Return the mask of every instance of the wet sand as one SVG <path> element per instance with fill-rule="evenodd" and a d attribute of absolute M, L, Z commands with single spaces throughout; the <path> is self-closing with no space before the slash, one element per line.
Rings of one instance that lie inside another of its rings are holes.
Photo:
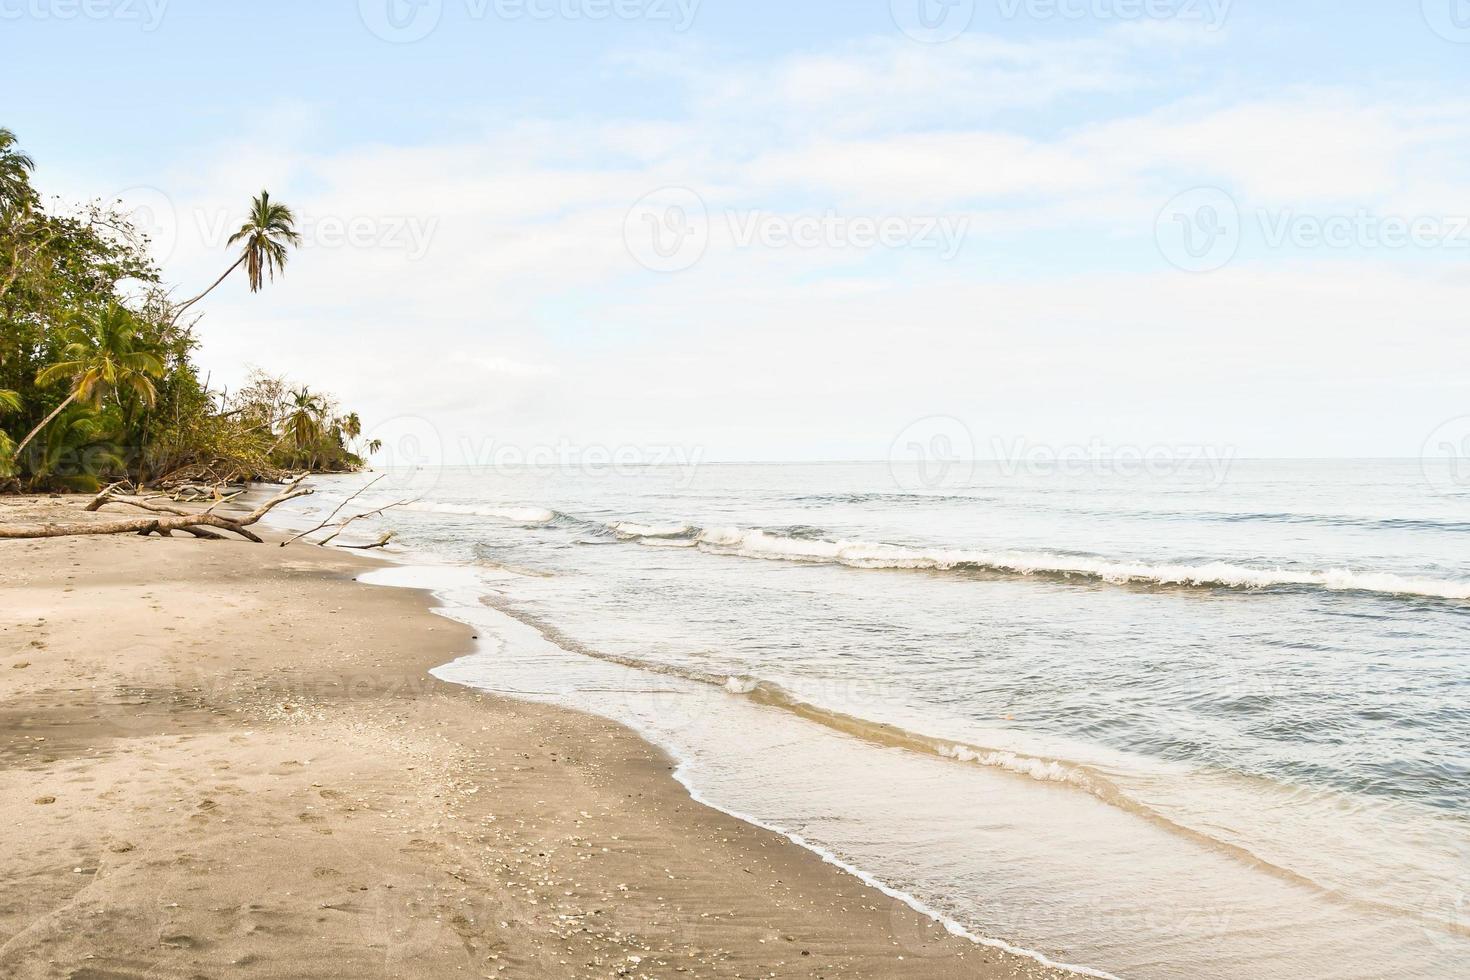
<path fill-rule="evenodd" d="M 433 614 L 426 593 L 359 584 L 354 576 L 378 565 L 356 555 L 309 546 L 117 536 L 0 542 L 0 814 L 7 842 L 0 854 L 0 976 L 17 978 L 378 977 L 1061 977 L 1029 960 L 973 945 L 785 839 L 695 803 L 672 777 L 670 759 L 626 729 L 596 716 L 484 696 L 431 678 L 426 671 L 472 649 L 472 630 Z M 0 522 L 83 518 L 84 498 L 0 499 Z"/>

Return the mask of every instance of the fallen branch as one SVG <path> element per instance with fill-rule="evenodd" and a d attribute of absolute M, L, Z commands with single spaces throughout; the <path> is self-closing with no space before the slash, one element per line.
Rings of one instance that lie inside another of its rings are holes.
<path fill-rule="evenodd" d="M 350 525 L 356 521 L 365 518 L 379 515 L 394 507 L 405 505 L 412 501 L 397 501 L 374 510 L 356 515 L 337 524 L 334 533 L 316 543 L 320 546 L 325 546 L 337 537 Z"/>
<path fill-rule="evenodd" d="M 217 484 L 206 485 L 196 484 L 188 484 L 175 488 L 169 495 L 175 502 L 200 502 L 204 500 L 212 500 L 219 501 L 224 496 Z"/>
<path fill-rule="evenodd" d="M 380 536 L 378 540 L 372 543 L 363 545 L 346 545 L 338 546 L 339 548 L 351 550 L 371 550 L 385 547 L 389 544 L 395 535 L 395 532 L 389 531 Z"/>
<path fill-rule="evenodd" d="M 85 510 L 94 512 L 109 503 L 117 503 L 135 507 L 147 511 L 187 517 L 201 512 L 185 510 L 151 502 L 161 499 L 173 499 L 160 495 L 150 495 L 142 498 L 136 495 L 121 496 L 113 493 L 116 487 L 124 484 L 114 484 L 95 498 Z M 208 514 L 224 504 L 229 503 L 239 498 L 245 491 L 240 491 L 220 497 L 201 513 Z"/>
<path fill-rule="evenodd" d="M 281 547 L 285 546 L 320 530 L 330 525 L 343 508 L 354 499 L 384 477 L 387 474 L 382 474 L 372 480 L 340 503 L 327 518 L 311 529 L 301 532 L 282 542 Z"/>
<path fill-rule="evenodd" d="M 88 512 L 94 512 L 98 510 L 109 501 L 116 490 L 120 487 L 131 486 L 130 481 L 125 480 L 114 483 L 107 487 L 97 494 L 84 510 Z"/>
<path fill-rule="evenodd" d="M 135 534 L 168 536 L 174 531 L 183 531 L 193 534 L 199 528 L 215 528 L 235 534 L 255 543 L 264 543 L 249 528 L 277 506 L 295 498 L 312 494 L 314 490 L 300 485 L 307 478 L 304 473 L 289 485 L 247 514 L 237 518 L 226 518 L 209 511 L 194 513 L 133 501 L 120 501 L 149 511 L 169 515 L 83 523 L 24 525 L 0 525 L 0 539 L 26 539 L 86 535 Z M 201 537 L 219 536 L 210 530 Z"/>
<path fill-rule="evenodd" d="M 146 499 L 133 499 L 116 497 L 102 503 L 117 503 L 135 507 L 146 511 L 184 517 L 193 516 L 193 512 L 167 506 L 149 503 Z"/>
<path fill-rule="evenodd" d="M 218 500 L 206 509 L 205 513 L 211 513 L 217 508 L 223 505 L 234 501 L 244 494 L 244 490 L 238 491 L 220 496 Z"/>

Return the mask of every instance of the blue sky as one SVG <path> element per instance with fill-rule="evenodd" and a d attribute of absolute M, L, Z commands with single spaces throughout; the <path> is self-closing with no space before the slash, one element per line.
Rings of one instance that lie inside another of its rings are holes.
<path fill-rule="evenodd" d="M 187 292 L 226 264 L 220 233 L 263 185 L 302 213 L 310 238 L 283 281 L 254 298 L 234 282 L 214 296 L 200 331 L 215 376 L 237 382 L 250 362 L 318 381 L 375 418 L 424 420 L 451 459 L 476 457 L 487 441 L 517 445 L 695 446 L 712 459 L 881 458 L 899 434 L 935 415 L 961 421 L 981 456 L 999 445 L 1213 446 L 1243 455 L 1413 455 L 1448 421 L 1470 413 L 1465 312 L 1469 307 L 1470 6 L 1457 0 L 1268 3 L 1252 0 L 888 0 L 788 3 L 748 0 L 348 0 L 219 4 L 193 0 L 0 0 L 0 80 L 9 96 L 0 117 L 38 161 L 41 187 L 67 197 L 118 196 L 154 223 L 169 278 Z"/>
<path fill-rule="evenodd" d="M 411 9 L 416 2 L 440 7 L 439 28 L 415 44 L 384 43 L 365 27 L 355 0 L 268 0 L 233 4 L 188 0 L 92 0 L 112 15 L 91 17 L 70 12 L 82 0 L 3 0 L 0 4 L 1 73 L 11 94 L 36 92 L 7 107 L 12 121 L 41 153 L 99 154 L 111 165 L 143 167 L 160 148 L 191 148 L 234 135 L 241 119 L 277 104 L 304 103 L 323 109 L 323 126 L 312 133 L 319 146 L 451 138 L 473 125 L 494 126 L 512 119 L 561 118 L 608 113 L 625 118 L 678 119 L 685 108 L 678 92 L 654 78 L 618 70 L 615 60 L 628 53 L 685 50 L 714 63 L 755 64 L 895 33 L 894 14 L 884 0 L 744 0 L 638 0 L 649 15 L 631 18 L 495 16 L 493 0 L 383 0 Z M 1313 83 L 1365 89 L 1415 83 L 1450 89 L 1470 76 L 1468 49 L 1430 33 L 1419 0 L 1309 0 L 1280 5 L 1257 0 L 1161 0 L 1165 7 L 1205 18 L 1224 7 L 1219 44 L 1191 49 L 1179 67 L 1183 91 L 1204 95 L 1229 87 L 1238 95 Z M 976 0 L 968 33 L 1022 40 L 1086 39 L 1128 25 L 1148 25 L 1147 17 L 1004 17 L 1009 0 Z M 1018 120 L 1023 127 L 1045 127 L 1157 105 L 1168 95 L 1155 89 L 1062 106 Z M 1128 0 L 1072 0 L 1073 8 L 1127 9 Z M 694 7 L 693 21 L 683 32 L 676 29 L 680 2 Z M 540 10 L 579 9 L 579 0 L 546 0 Z M 76 116 L 55 108 L 76 105 Z"/>

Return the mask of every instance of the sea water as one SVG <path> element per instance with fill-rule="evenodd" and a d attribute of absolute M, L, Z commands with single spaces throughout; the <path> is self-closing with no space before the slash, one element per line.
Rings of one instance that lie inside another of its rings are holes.
<path fill-rule="evenodd" d="M 395 530 L 394 556 L 421 566 L 385 578 L 437 588 L 452 615 L 478 625 L 483 646 L 439 674 L 475 688 L 599 712 L 625 722 L 668 750 L 697 798 L 790 836 L 940 918 L 955 932 L 1103 975 L 1126 977 L 1444 977 L 1470 975 L 1470 489 L 1413 461 L 1238 461 L 1164 467 L 967 465 L 942 476 L 889 463 L 422 469 L 326 478 L 290 520 L 318 519 L 373 479 L 345 513 L 407 501 L 352 532 Z M 895 955 L 926 956 L 933 942 L 920 932 Z"/>

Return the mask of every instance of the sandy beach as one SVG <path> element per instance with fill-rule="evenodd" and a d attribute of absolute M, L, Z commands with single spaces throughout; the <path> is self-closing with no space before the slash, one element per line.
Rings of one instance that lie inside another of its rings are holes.
<path fill-rule="evenodd" d="M 486 697 L 431 678 L 426 671 L 472 649 L 471 630 L 433 614 L 427 594 L 357 583 L 370 559 L 312 546 L 118 536 L 0 542 L 0 812 L 9 845 L 0 852 L 0 975 L 17 978 L 268 977 L 772 977 L 1034 977 L 1058 975 L 1028 960 L 964 941 L 787 840 L 695 803 L 672 777 L 670 759 L 625 729 L 598 717 Z M 81 519 L 82 498 L 14 498 L 4 501 L 0 521 Z"/>

